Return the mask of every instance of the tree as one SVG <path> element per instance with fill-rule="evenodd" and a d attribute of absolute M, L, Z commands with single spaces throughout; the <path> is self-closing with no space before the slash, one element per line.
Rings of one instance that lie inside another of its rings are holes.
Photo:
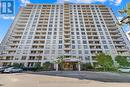
<path fill-rule="evenodd" d="M 113 68 L 113 64 L 114 64 L 111 56 L 109 55 L 107 55 L 103 53 L 100 53 L 96 55 L 97 61 L 98 63 L 104 70 L 105 71 L 110 69 Z"/>
<path fill-rule="evenodd" d="M 21 68 L 25 66 L 24 65 L 20 63 L 21 64 L 17 63 L 13 63 L 13 65 L 12 66 L 17 68 Z"/>
<path fill-rule="evenodd" d="M 118 56 L 115 57 L 115 59 L 120 66 L 121 67 L 129 66 L 129 61 L 128 63 L 127 57 L 118 55 Z"/>
<path fill-rule="evenodd" d="M 59 69 L 59 65 L 62 66 L 60 68 L 62 68 L 65 56 L 59 56 L 59 58 L 58 56 L 54 62 L 56 65 L 56 71 L 60 70 Z"/>

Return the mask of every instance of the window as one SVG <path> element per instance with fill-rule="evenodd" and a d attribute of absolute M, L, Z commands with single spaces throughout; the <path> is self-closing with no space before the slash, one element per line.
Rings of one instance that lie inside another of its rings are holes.
<path fill-rule="evenodd" d="M 109 44 L 112 44 L 112 41 L 109 41 Z"/>
<path fill-rule="evenodd" d="M 85 50 L 85 54 L 88 54 L 88 50 Z"/>
<path fill-rule="evenodd" d="M 105 37 L 103 36 L 101 36 L 101 39 L 105 39 Z"/>
<path fill-rule="evenodd" d="M 82 32 L 82 35 L 85 35 L 85 32 Z"/>
<path fill-rule="evenodd" d="M 72 40 L 72 44 L 75 44 L 75 42 L 76 41 Z"/>
<path fill-rule="evenodd" d="M 79 35 L 79 32 L 76 32 L 77 35 Z"/>
<path fill-rule="evenodd" d="M 62 50 L 58 50 L 58 54 L 62 54 Z"/>
<path fill-rule="evenodd" d="M 49 28 L 49 31 L 52 31 L 52 28 Z"/>
<path fill-rule="evenodd" d="M 77 39 L 80 39 L 80 36 L 77 36 Z"/>
<path fill-rule="evenodd" d="M 74 32 L 71 32 L 72 35 L 74 35 Z"/>
<path fill-rule="evenodd" d="M 48 35 L 51 35 L 52 33 L 53 32 L 48 32 Z"/>
<path fill-rule="evenodd" d="M 89 60 L 89 56 L 87 56 L 86 55 L 85 60 Z"/>
<path fill-rule="evenodd" d="M 59 32 L 59 35 L 62 35 L 62 32 Z"/>
<path fill-rule="evenodd" d="M 72 45 L 72 49 L 75 49 L 75 45 Z"/>
<path fill-rule="evenodd" d="M 75 39 L 75 36 L 72 36 L 72 39 Z"/>
<path fill-rule="evenodd" d="M 78 49 L 81 49 L 81 45 L 78 45 Z"/>
<path fill-rule="evenodd" d="M 87 44 L 87 41 L 83 41 L 83 44 Z"/>
<path fill-rule="evenodd" d="M 108 49 L 108 46 L 106 45 L 104 45 L 104 49 Z"/>
<path fill-rule="evenodd" d="M 103 32 L 99 32 L 101 36 L 102 34 L 103 36 Z"/>
<path fill-rule="evenodd" d="M 76 50 L 72 50 L 72 54 L 76 54 Z"/>
<path fill-rule="evenodd" d="M 56 33 L 58 32 L 54 32 L 54 35 L 58 34 Z"/>
<path fill-rule="evenodd" d="M 26 57 L 28 56 L 22 56 L 21 60 L 26 60 Z"/>
<path fill-rule="evenodd" d="M 50 40 L 46 40 L 46 43 L 49 44 L 50 44 L 51 41 Z"/>
<path fill-rule="evenodd" d="M 82 39 L 86 39 L 86 36 L 82 36 Z"/>
<path fill-rule="evenodd" d="M 84 31 L 84 28 L 81 28 L 81 31 Z"/>
<path fill-rule="evenodd" d="M 80 54 L 82 54 L 82 51 L 80 50 L 77 52 Z"/>
<path fill-rule="evenodd" d="M 59 40 L 59 44 L 62 44 L 62 40 Z"/>
<path fill-rule="evenodd" d="M 53 44 L 56 44 L 56 40 L 53 40 Z"/>
<path fill-rule="evenodd" d="M 102 41 L 103 44 L 106 44 L 106 41 Z"/>
<path fill-rule="evenodd" d="M 28 36 L 28 39 L 32 39 L 32 36 Z"/>
<path fill-rule="evenodd" d="M 86 45 L 84 45 L 84 49 L 87 49 L 89 47 Z"/>
<path fill-rule="evenodd" d="M 53 36 L 53 39 L 56 39 L 56 36 Z"/>
<path fill-rule="evenodd" d="M 51 39 L 51 36 L 47 36 L 47 39 Z"/>
<path fill-rule="evenodd" d="M 29 45 L 28 45 L 23 48 L 28 49 L 29 49 Z"/>
<path fill-rule="evenodd" d="M 49 54 L 49 50 L 45 50 L 45 54 Z"/>
<path fill-rule="evenodd" d="M 27 42 L 27 44 L 31 43 L 31 40 L 27 40 L 26 44 Z"/>
<path fill-rule="evenodd" d="M 62 49 L 62 45 L 59 45 L 58 48 L 61 49 Z"/>
<path fill-rule="evenodd" d="M 25 50 L 24 49 L 23 54 L 27 54 L 28 52 L 28 50 Z"/>

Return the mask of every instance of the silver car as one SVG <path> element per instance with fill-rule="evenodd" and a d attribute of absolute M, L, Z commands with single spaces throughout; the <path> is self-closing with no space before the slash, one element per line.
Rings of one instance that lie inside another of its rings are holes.
<path fill-rule="evenodd" d="M 22 72 L 24 70 L 20 68 L 10 67 L 8 68 L 7 68 L 2 72 L 7 73 L 13 73 Z"/>
<path fill-rule="evenodd" d="M 10 68 L 6 66 L 2 67 L 0 67 L 0 73 L 3 73 L 6 68 Z"/>
<path fill-rule="evenodd" d="M 130 68 L 121 68 L 117 70 L 121 71 L 119 72 L 130 73 Z"/>

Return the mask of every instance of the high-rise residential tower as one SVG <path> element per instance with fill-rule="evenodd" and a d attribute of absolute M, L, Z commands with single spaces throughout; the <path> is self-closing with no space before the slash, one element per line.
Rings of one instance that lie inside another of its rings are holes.
<path fill-rule="evenodd" d="M 65 61 L 64 65 L 64 69 L 72 69 L 78 67 L 78 63 L 79 61 L 85 63 L 90 63 L 92 64 L 96 62 L 96 59 L 95 54 L 103 52 L 112 55 L 113 60 L 116 55 L 118 55 L 129 56 L 128 52 L 129 50 L 127 42 L 127 38 L 122 29 L 118 29 L 116 25 L 117 20 L 111 8 L 105 6 L 105 5 L 83 4 L 71 4 L 66 3 L 62 4 L 29 4 L 25 7 L 21 8 L 12 25 L 8 31 L 0 46 L 1 46 L 0 63 L 2 65 L 9 65 L 15 63 L 20 63 L 27 67 L 34 67 L 37 62 L 41 63 L 41 65 L 45 62 L 49 61 L 50 62 L 54 62 L 58 56 L 64 56 L 69 57 L 64 60 Z"/>

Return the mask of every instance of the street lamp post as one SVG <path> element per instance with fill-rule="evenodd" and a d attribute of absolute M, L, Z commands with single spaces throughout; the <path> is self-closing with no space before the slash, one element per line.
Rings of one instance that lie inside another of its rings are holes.
<path fill-rule="evenodd" d="M 124 24 L 128 24 L 130 27 L 130 16 L 128 16 L 124 17 L 121 21 L 119 21 L 118 25 L 122 25 L 121 26 Z"/>
<path fill-rule="evenodd" d="M 120 21 L 118 22 L 120 23 L 116 23 L 120 26 L 121 26 L 125 24 L 128 24 L 130 28 L 130 3 L 127 4 L 127 9 L 117 11 L 122 15 L 125 14 L 127 14 L 127 16 L 123 17 L 124 18 Z"/>

